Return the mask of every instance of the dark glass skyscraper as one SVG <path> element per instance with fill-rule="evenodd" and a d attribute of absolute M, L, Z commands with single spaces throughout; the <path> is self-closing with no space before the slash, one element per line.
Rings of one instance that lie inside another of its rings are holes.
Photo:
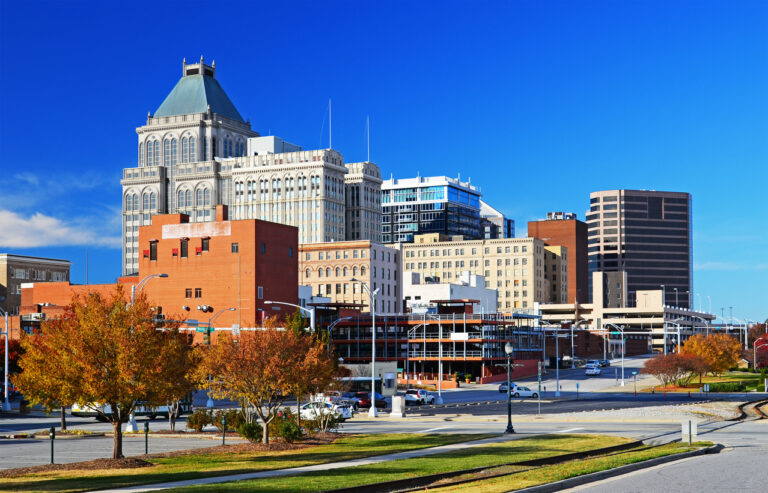
<path fill-rule="evenodd" d="M 638 290 L 659 289 L 662 285 L 665 293 L 665 304 L 689 308 L 693 290 L 692 275 L 691 198 L 689 193 L 636 190 L 611 190 L 590 193 L 590 209 L 586 216 L 588 228 L 588 258 L 591 284 L 591 272 L 627 271 L 627 295 L 626 306 L 632 306 L 636 303 L 635 294 Z"/>

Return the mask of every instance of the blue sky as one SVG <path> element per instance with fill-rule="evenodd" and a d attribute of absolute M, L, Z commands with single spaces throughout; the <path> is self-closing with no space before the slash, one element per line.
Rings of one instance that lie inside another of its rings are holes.
<path fill-rule="evenodd" d="M 120 274 L 120 176 L 123 167 L 136 166 L 136 127 L 155 111 L 181 75 L 181 58 L 217 60 L 217 77 L 243 116 L 262 134 L 272 133 L 309 149 L 328 146 L 326 104 L 333 98 L 333 144 L 350 162 L 365 159 L 365 117 L 371 115 L 372 158 L 386 176 L 459 175 L 482 188 L 485 200 L 515 219 L 521 235 L 528 221 L 553 210 L 575 211 L 583 219 L 591 190 L 622 188 L 686 191 L 693 194 L 694 289 L 716 313 L 733 305 L 734 317 L 764 320 L 768 315 L 768 207 L 765 200 L 768 148 L 768 5 L 764 1 L 404 2 L 76 2 L 0 2 L 0 251 L 71 259 L 73 282 L 85 282 L 85 248 L 89 248 L 90 282 L 111 282 Z"/>

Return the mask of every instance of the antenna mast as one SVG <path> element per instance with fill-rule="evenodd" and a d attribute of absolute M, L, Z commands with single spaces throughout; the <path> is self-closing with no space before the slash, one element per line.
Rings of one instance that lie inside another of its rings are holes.
<path fill-rule="evenodd" d="M 367 114 L 366 119 L 367 140 L 367 162 L 370 162 L 370 124 L 369 117 Z"/>
<path fill-rule="evenodd" d="M 329 149 L 333 148 L 332 147 L 332 109 L 331 100 L 329 97 Z"/>

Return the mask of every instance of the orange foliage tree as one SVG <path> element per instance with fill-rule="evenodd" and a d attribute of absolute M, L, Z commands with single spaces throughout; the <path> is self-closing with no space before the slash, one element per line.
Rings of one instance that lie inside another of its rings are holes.
<path fill-rule="evenodd" d="M 105 420 L 112 423 L 114 434 L 112 458 L 123 458 L 121 423 L 125 423 L 138 404 L 156 406 L 162 405 L 175 395 L 189 391 L 195 364 L 194 352 L 186 343 L 186 337 L 178 332 L 178 326 L 166 326 L 159 331 L 153 319 L 153 311 L 145 296 L 140 296 L 132 306 L 128 301 L 120 286 L 110 295 L 95 293 L 74 297 L 63 316 L 43 323 L 39 334 L 23 337 L 22 346 L 25 351 L 20 361 L 22 372 L 14 380 L 20 389 L 32 402 L 48 406 L 55 402 L 90 406 Z"/>
<path fill-rule="evenodd" d="M 706 336 L 702 334 L 698 334 L 685 341 L 681 352 L 685 354 L 701 357 L 708 365 L 710 370 L 713 374 L 718 375 L 736 365 L 741 353 L 741 345 L 738 339 L 726 334 L 713 334 Z"/>
<path fill-rule="evenodd" d="M 215 397 L 232 399 L 240 402 L 248 423 L 253 421 L 253 411 L 261 419 L 263 426 L 262 442 L 269 444 L 269 424 L 276 416 L 286 399 L 298 389 L 324 389 L 329 385 L 333 377 L 334 364 L 325 347 L 313 338 L 293 330 L 282 330 L 271 326 L 276 323 L 267 323 L 265 330 L 241 333 L 237 343 L 227 334 L 223 334 L 216 345 L 208 348 L 199 371 L 201 376 L 212 375 L 211 392 Z"/>

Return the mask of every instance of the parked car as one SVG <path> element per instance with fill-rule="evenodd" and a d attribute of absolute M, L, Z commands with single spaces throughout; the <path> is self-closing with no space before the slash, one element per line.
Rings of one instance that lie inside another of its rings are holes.
<path fill-rule="evenodd" d="M 424 404 L 434 404 L 435 398 L 435 397 L 431 392 L 421 389 L 417 389 L 418 393 Z"/>
<path fill-rule="evenodd" d="M 587 360 L 586 365 L 587 367 L 594 366 L 601 366 L 600 363 L 600 361 L 595 359 L 591 359 L 593 360 Z"/>
<path fill-rule="evenodd" d="M 345 405 L 337 405 L 322 401 L 313 401 L 301 406 L 300 414 L 302 419 L 314 419 L 322 415 L 333 414 L 342 421 L 352 418 L 352 412 L 349 406 Z"/>
<path fill-rule="evenodd" d="M 405 391 L 405 405 L 421 405 L 424 403 L 419 395 L 418 390 L 410 389 Z"/>
<path fill-rule="evenodd" d="M 345 403 L 350 406 L 356 411 L 360 406 L 360 400 L 356 397 L 354 392 L 346 392 L 341 395 L 341 403 L 343 404 Z"/>
<path fill-rule="evenodd" d="M 371 408 L 371 402 L 370 393 L 366 392 L 358 392 L 354 394 L 359 401 L 359 407 L 364 408 Z M 387 404 L 382 395 L 378 393 L 375 393 L 375 405 L 377 409 L 382 409 L 387 407 Z"/>
<path fill-rule="evenodd" d="M 585 375 L 588 376 L 597 376 L 601 374 L 601 370 L 600 370 L 599 366 L 588 366 L 585 371 Z"/>
<path fill-rule="evenodd" d="M 603 360 L 599 360 L 599 366 L 602 367 L 610 367 L 611 365 L 610 360 L 606 359 L 601 359 Z"/>
<path fill-rule="evenodd" d="M 539 394 L 535 391 L 523 386 L 516 386 L 512 392 L 512 397 L 518 398 L 519 397 L 527 397 L 538 398 Z"/>
<path fill-rule="evenodd" d="M 105 420 L 101 413 L 108 415 L 112 415 L 111 407 L 107 404 L 99 404 L 95 403 L 85 404 L 80 404 L 76 403 L 71 406 L 71 415 L 78 417 L 93 417 L 100 421 Z M 160 406 L 150 406 L 139 403 L 134 410 L 134 417 L 148 417 L 151 421 L 158 417 L 162 417 L 168 419 L 170 411 L 169 407 L 164 405 Z M 178 415 L 191 411 L 189 403 L 184 403 L 179 408 Z M 97 409 L 101 411 L 100 414 Z"/>
<path fill-rule="evenodd" d="M 498 389 L 500 394 L 501 393 L 506 393 L 507 391 L 507 384 L 508 383 L 504 382 L 500 384 Z M 512 381 L 511 386 L 512 392 L 514 392 L 514 389 L 518 386 L 513 382 Z"/>

